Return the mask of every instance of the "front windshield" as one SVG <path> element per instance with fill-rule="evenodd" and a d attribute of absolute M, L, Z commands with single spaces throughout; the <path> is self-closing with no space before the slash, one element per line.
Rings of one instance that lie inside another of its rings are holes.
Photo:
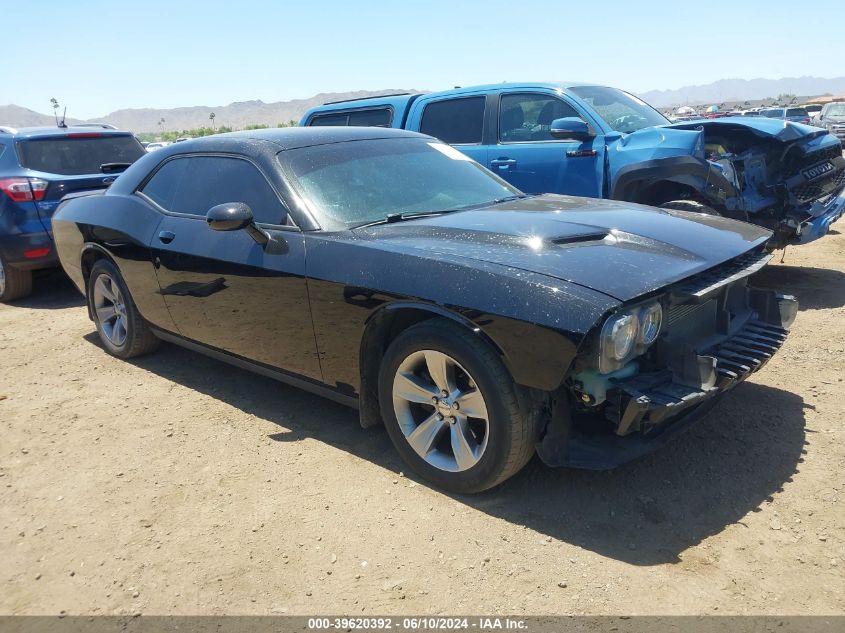
<path fill-rule="evenodd" d="M 394 138 L 353 141 L 300 148 L 279 152 L 279 159 L 303 197 L 324 228 L 349 228 L 385 219 L 388 215 L 446 211 L 485 205 L 502 198 L 519 195 L 518 191 L 449 145 L 423 138 Z"/>
<path fill-rule="evenodd" d="M 614 130 L 621 133 L 630 133 L 644 128 L 663 125 L 670 123 L 664 116 L 640 99 L 630 94 L 614 88 L 595 86 L 570 87 L 570 91 L 584 101 Z"/>
<path fill-rule="evenodd" d="M 845 103 L 837 104 L 830 106 L 826 114 L 828 116 L 845 116 Z"/>

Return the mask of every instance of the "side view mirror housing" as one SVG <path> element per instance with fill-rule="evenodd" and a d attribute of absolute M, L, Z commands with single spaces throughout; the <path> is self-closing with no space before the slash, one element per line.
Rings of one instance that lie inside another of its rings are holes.
<path fill-rule="evenodd" d="M 595 136 L 586 122 L 579 118 L 575 117 L 568 117 L 564 118 L 556 119 L 551 123 L 550 130 L 551 136 L 556 139 L 577 140 L 589 140 Z"/>
<path fill-rule="evenodd" d="M 233 202 L 217 205 L 208 210 L 206 217 L 207 223 L 211 229 L 219 231 L 232 231 L 245 229 L 255 221 L 250 207 L 243 203 Z"/>
<path fill-rule="evenodd" d="M 229 231 L 246 230 L 255 241 L 263 246 L 268 243 L 269 237 L 267 233 L 255 225 L 253 213 L 248 205 L 240 202 L 231 202 L 217 205 L 208 210 L 206 217 L 209 228 L 218 231 Z"/>

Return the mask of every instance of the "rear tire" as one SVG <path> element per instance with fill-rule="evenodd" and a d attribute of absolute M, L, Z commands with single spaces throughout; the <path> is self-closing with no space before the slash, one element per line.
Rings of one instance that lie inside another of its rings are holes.
<path fill-rule="evenodd" d="M 0 302 L 8 302 L 25 297 L 31 294 L 33 285 L 32 278 L 32 271 L 28 270 L 21 270 L 8 265 L 5 259 L 0 254 Z"/>
<path fill-rule="evenodd" d="M 456 493 L 476 493 L 496 486 L 521 470 L 533 455 L 538 437 L 537 423 L 521 411 L 513 380 L 496 353 L 474 334 L 445 319 L 433 319 L 408 328 L 391 343 L 382 360 L 379 376 L 379 395 L 381 412 L 388 433 L 399 454 L 412 470 L 438 487 Z"/>
<path fill-rule="evenodd" d="M 138 311 L 123 279 L 116 267 L 109 260 L 101 259 L 96 262 L 92 268 L 88 281 L 87 292 L 87 301 L 101 341 L 108 352 L 119 358 L 126 359 L 142 355 L 153 351 L 159 346 L 160 342 Z"/>
<path fill-rule="evenodd" d="M 662 209 L 670 209 L 698 213 L 707 215 L 720 216 L 721 214 L 715 209 L 707 205 L 697 201 L 684 199 L 666 202 L 658 206 Z"/>

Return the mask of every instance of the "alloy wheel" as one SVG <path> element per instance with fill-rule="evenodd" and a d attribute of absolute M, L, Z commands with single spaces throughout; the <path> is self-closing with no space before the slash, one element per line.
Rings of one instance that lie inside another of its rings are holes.
<path fill-rule="evenodd" d="M 5 269 L 1 258 L 0 261 L 0 297 L 5 293 L 6 285 L 6 280 Z"/>
<path fill-rule="evenodd" d="M 399 426 L 407 442 L 418 455 L 435 468 L 450 472 L 467 471 L 478 463 L 487 448 L 490 424 L 487 408 L 483 395 L 469 372 L 449 355 L 433 350 L 421 350 L 411 354 L 401 363 L 395 375 L 393 385 L 393 406 Z"/>
<path fill-rule="evenodd" d="M 124 299 L 117 283 L 108 274 L 101 274 L 97 279 L 94 285 L 93 302 L 97 320 L 101 326 L 103 333 L 114 346 L 120 347 L 125 343 L 127 336 L 127 317 Z"/>

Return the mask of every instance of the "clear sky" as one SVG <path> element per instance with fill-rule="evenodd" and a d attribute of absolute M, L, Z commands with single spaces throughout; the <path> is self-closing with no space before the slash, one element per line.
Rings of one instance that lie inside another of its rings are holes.
<path fill-rule="evenodd" d="M 818 0 L 805 4 L 756 0 L 695 2 L 634 0 L 564 1 L 518 0 L 431 0 L 425 1 L 311 0 L 304 2 L 257 0 L 109 0 L 0 0 L 3 25 L 0 104 L 12 103 L 49 113 L 51 96 L 68 106 L 68 117 L 89 118 L 127 107 L 215 106 L 256 99 L 267 102 L 309 97 L 320 92 L 391 88 L 444 89 L 457 85 L 526 80 L 572 80 L 602 83 L 638 92 L 707 83 L 722 78 L 774 78 L 808 75 L 831 77 L 845 75 L 845 61 L 840 44 L 843 0 Z"/>

